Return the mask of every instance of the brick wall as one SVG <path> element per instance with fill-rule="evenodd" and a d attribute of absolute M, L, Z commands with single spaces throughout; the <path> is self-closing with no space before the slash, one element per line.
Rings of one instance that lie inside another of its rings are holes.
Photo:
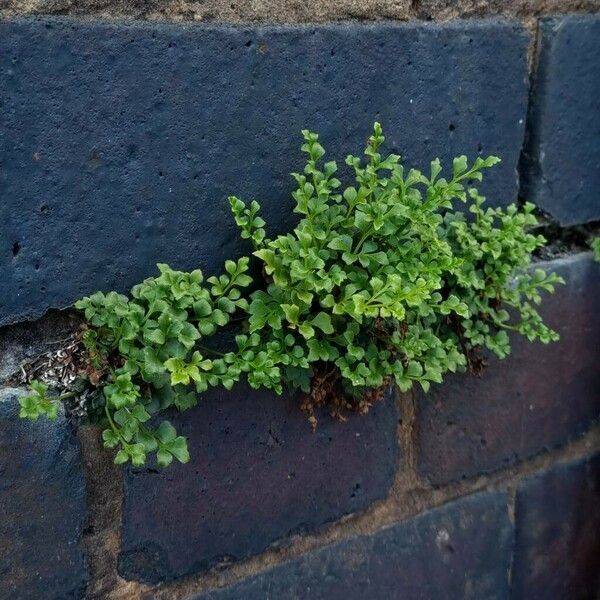
<path fill-rule="evenodd" d="M 5 200 L 0 209 L 0 419 L 0 502 L 6 515 L 0 522 L 0 597 L 125 599 L 292 598 L 594 598 L 600 591 L 600 369 L 600 266 L 578 242 L 600 222 L 598 163 L 600 159 L 600 17 L 593 15 L 599 3 L 429 1 L 192 3 L 3 1 L 0 7 L 0 96 L 4 125 L 0 143 L 0 179 Z M 298 130 L 307 126 L 320 132 L 331 157 L 340 158 L 366 135 L 375 117 L 383 123 L 389 144 L 411 165 L 421 166 L 433 156 L 499 154 L 504 160 L 485 184 L 489 202 L 500 205 L 530 197 L 548 214 L 553 243 L 546 262 L 568 282 L 542 305 L 547 322 L 562 333 L 560 343 L 546 347 L 515 341 L 511 358 L 490 364 L 481 379 L 456 375 L 427 394 L 400 394 L 392 388 L 370 414 L 341 424 L 323 417 L 313 435 L 293 399 L 239 387 L 207 393 L 198 407 L 174 419 L 190 440 L 192 462 L 165 470 L 115 468 L 92 427 L 73 428 L 64 417 L 53 423 L 29 424 L 16 419 L 16 390 L 8 379 L 21 362 L 52 347 L 77 325 L 77 315 L 60 310 L 94 289 L 126 289 L 152 272 L 157 261 L 210 271 L 226 258 L 242 251 L 224 199 L 230 193 L 260 197 L 270 220 L 282 231 L 291 224 L 289 172 L 299 163 Z M 113 20 L 124 16 L 142 19 L 245 21 L 235 26 Z M 334 25 L 252 25 L 250 20 L 291 22 L 345 20 Z M 32 17 L 36 13 L 82 15 L 95 19 Z M 393 19 L 368 24 L 347 19 Z M 560 10 L 581 14 L 545 16 Z"/>

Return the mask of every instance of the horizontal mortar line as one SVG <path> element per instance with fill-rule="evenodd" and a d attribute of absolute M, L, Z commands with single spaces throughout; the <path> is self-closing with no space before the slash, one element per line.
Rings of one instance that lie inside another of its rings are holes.
<path fill-rule="evenodd" d="M 354 537 L 374 534 L 388 527 L 414 518 L 451 502 L 484 490 L 507 490 L 517 487 L 523 479 L 557 465 L 589 456 L 600 450 L 600 423 L 595 425 L 585 434 L 559 448 L 543 451 L 539 454 L 495 473 L 477 476 L 436 488 L 426 486 L 401 491 L 395 490 L 396 481 L 387 499 L 375 503 L 364 512 L 348 515 L 335 522 L 324 526 L 322 531 L 311 534 L 302 534 L 288 538 L 289 546 L 281 549 L 270 548 L 260 554 L 238 562 L 222 572 L 209 571 L 205 573 L 186 576 L 170 582 L 156 586 L 139 585 L 143 593 L 151 593 L 156 600 L 184 600 L 192 595 L 233 585 L 246 578 L 267 571 L 272 568 L 320 549 Z"/>
<path fill-rule="evenodd" d="M 289 25 L 306 26 L 345 23 L 355 24 L 404 23 L 442 24 L 460 21 L 502 19 L 513 19 L 521 22 L 525 28 L 531 31 L 536 20 L 544 17 L 556 15 L 557 11 L 541 6 L 527 10 L 501 10 L 494 12 L 464 12 L 450 15 L 439 10 L 433 10 L 425 15 L 420 10 L 416 13 L 408 4 L 405 15 L 388 16 L 379 14 L 370 15 L 366 14 L 357 16 L 342 12 L 324 16 L 323 18 L 309 15 L 297 17 L 274 17 L 272 10 L 251 18 L 237 17 L 233 15 L 201 15 L 197 17 L 186 10 L 184 5 L 184 9 L 169 16 L 162 10 L 148 13 L 123 10 L 62 10 L 58 11 L 30 10 L 19 8 L 0 8 L 0 20 L 9 21 L 15 18 L 32 20 L 37 18 L 70 20 L 74 22 L 89 23 L 98 22 L 125 26 L 134 23 L 155 25 L 164 24 L 187 26 L 192 25 L 228 25 L 244 27 L 271 25 Z M 573 0 L 564 4 L 558 14 L 588 14 L 593 15 L 600 11 L 600 6 L 581 7 L 579 2 Z"/>

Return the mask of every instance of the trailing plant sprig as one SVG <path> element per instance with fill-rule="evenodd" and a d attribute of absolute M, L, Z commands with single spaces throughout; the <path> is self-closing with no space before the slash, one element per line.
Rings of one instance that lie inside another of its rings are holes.
<path fill-rule="evenodd" d="M 264 283 L 248 294 L 250 257 L 226 261 L 223 274 L 205 279 L 200 269 L 187 274 L 159 264 L 160 275 L 135 286 L 128 297 L 113 292 L 95 294 L 76 303 L 89 325 L 82 338 L 88 360 L 87 377 L 103 394 L 104 445 L 118 449 L 115 461 L 143 465 L 148 453 L 155 453 L 159 466 L 190 460 L 186 442 L 168 421 L 159 422 L 158 414 L 170 408 L 186 410 L 196 405 L 199 394 L 216 385 L 229 389 L 244 376 L 252 388 L 268 388 L 280 394 L 284 387 L 303 391 L 306 411 L 325 403 L 335 412 L 348 408 L 365 412 L 386 385 L 393 381 L 405 392 L 417 383 L 426 391 L 451 371 L 481 371 L 488 351 L 503 359 L 510 353 L 509 331 L 548 344 L 559 336 L 545 325 L 536 309 L 544 291 L 552 292 L 562 278 L 530 267 L 531 253 L 545 243 L 544 237 L 528 232 L 537 222 L 532 204 L 488 209 L 474 184 L 482 180 L 484 172 L 500 161 L 497 157 L 478 158 L 470 165 L 464 155 L 453 160 L 452 172 L 443 178 L 439 159 L 432 161 L 428 173 L 402 167 L 398 155 L 381 153 L 384 136 L 377 122 L 362 157 L 350 155 L 345 161 L 355 181 L 343 188 L 335 161 L 326 161 L 317 133 L 302 131 L 307 162 L 302 172 L 292 174 L 298 186 L 292 194 L 299 220 L 293 231 L 270 239 L 257 200 L 247 205 L 235 196 L 228 199 L 242 238 L 253 244 L 252 258 L 262 264 Z M 54 415 L 57 404 L 37 382 L 33 394 L 21 399 L 23 416 Z M 216 342 L 225 328 L 235 333 L 232 343 Z"/>

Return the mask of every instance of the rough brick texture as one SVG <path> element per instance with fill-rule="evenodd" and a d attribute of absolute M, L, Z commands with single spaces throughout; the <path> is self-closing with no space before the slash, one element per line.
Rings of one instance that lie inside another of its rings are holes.
<path fill-rule="evenodd" d="M 494 15 L 509 15 L 524 18 L 546 14 L 565 13 L 579 11 L 590 12 L 597 11 L 599 7 L 597 0 L 417 0 L 416 5 L 416 12 L 419 19 L 436 19 L 443 20 L 468 17 L 482 17 Z"/>
<path fill-rule="evenodd" d="M 245 580 L 229 588 L 196 596 L 193 600 L 273 600 L 283 598 L 305 598 L 329 600 L 399 599 L 446 598 L 450 600 L 481 599 L 507 599 L 512 530 L 507 513 L 507 496 L 499 492 L 487 492 L 464 498 L 405 522 L 393 526 L 371 535 L 352 538 L 324 548 Z"/>
<path fill-rule="evenodd" d="M 163 472 L 150 469 L 129 473 L 125 480 L 125 500 L 123 512 L 123 534 L 120 570 L 125 578 L 156 582 L 243 558 L 261 551 L 277 540 L 293 533 L 310 530 L 349 513 L 361 510 L 385 496 L 393 480 L 397 459 L 396 431 L 397 419 L 392 389 L 384 401 L 376 404 L 367 418 L 353 416 L 343 425 L 323 415 L 314 434 L 294 399 L 253 391 L 240 386 L 230 392 L 215 390 L 203 395 L 199 407 L 172 420 L 177 429 L 189 439 L 192 462 L 186 465 L 176 465 Z"/>
<path fill-rule="evenodd" d="M 409 0 L 248 0 L 242 1 L 216 0 L 132 0 L 125 2 L 118 0 L 0 0 L 0 16 L 11 17 L 22 15 L 67 15 L 98 18 L 125 19 L 130 18 L 152 20 L 218 22 L 240 23 L 245 22 L 310 23 L 351 19 L 404 19 L 444 20 L 466 17 L 488 17 L 494 15 L 529 17 L 537 15 L 599 10 L 598 0 L 421 0 L 417 2 Z"/>
<path fill-rule="evenodd" d="M 359 19 L 372 19 L 383 18 L 406 19 L 411 15 L 411 0 L 321 0 L 308 2 L 304 0 L 245 0 L 238 2 L 227 0 L 203 0 L 199 2 L 192 0 L 136 0 L 125 2 L 117 0 L 1 0 L 0 5 L 0 15 L 51 14 L 121 18 L 131 18 L 155 20 L 191 21 L 248 22 L 260 21 L 273 22 L 318 22 L 350 18 Z"/>
<path fill-rule="evenodd" d="M 547 323 L 561 333 L 561 342 L 546 346 L 540 344 L 532 345 L 523 338 L 513 338 L 513 353 L 503 361 L 492 360 L 480 379 L 465 374 L 449 377 L 443 385 L 433 387 L 428 394 L 419 393 L 417 435 L 418 469 L 422 476 L 436 484 L 495 470 L 551 447 L 559 445 L 587 430 L 592 423 L 600 417 L 600 331 L 597 316 L 600 309 L 600 264 L 593 262 L 590 254 L 580 254 L 545 264 L 547 270 L 554 270 L 566 279 L 567 285 L 558 287 L 555 295 L 546 297 L 540 309 Z"/>
<path fill-rule="evenodd" d="M 544 209 L 564 225 L 600 220 L 600 202 L 597 195 L 600 184 L 600 171 L 596 166 L 600 161 L 600 40 L 600 15 L 572 16 L 541 19 L 539 29 L 540 40 L 538 64 L 535 76 L 528 123 L 528 138 L 523 164 L 524 195 Z"/>
<path fill-rule="evenodd" d="M 272 232 L 289 228 L 293 221 L 290 172 L 302 167 L 299 130 L 305 126 L 319 132 L 330 156 L 342 160 L 349 151 L 360 151 L 376 119 L 381 121 L 388 135 L 388 150 L 402 153 L 409 165 L 427 168 L 431 159 L 439 154 L 445 161 L 458 154 L 499 154 L 504 162 L 491 172 L 484 187 L 492 203 L 506 204 L 517 196 L 516 168 L 524 130 L 527 96 L 526 67 L 527 36 L 517 23 L 495 20 L 449 24 L 346 24 L 312 27 L 267 27 L 241 28 L 132 24 L 104 24 L 64 20 L 13 20 L 0 23 L 0 87 L 3 97 L 3 134 L 0 140 L 0 183 L 5 201 L 0 209 L 0 276 L 5 291 L 0 297 L 0 324 L 40 314 L 49 307 L 61 307 L 98 288 L 125 290 L 155 271 L 154 262 L 167 262 L 178 268 L 220 269 L 224 259 L 243 250 L 225 197 L 232 193 L 261 200 Z"/>
<path fill-rule="evenodd" d="M 549 600 L 569 598 L 600 598 L 600 488 L 600 453 L 591 458 L 553 467 L 548 471 L 528 479 L 519 486 L 516 499 L 516 531 L 513 573 L 512 596 L 514 600 Z"/>
<path fill-rule="evenodd" d="M 77 441 L 62 415 L 56 422 L 41 421 L 33 424 L 18 418 L 17 390 L 4 389 L 0 394 L 0 504 L 2 515 L 0 519 L 0 598 L 17 598 L 21 600 L 62 600 L 83 598 L 87 579 L 87 571 L 82 539 L 85 516 L 85 490 Z"/>

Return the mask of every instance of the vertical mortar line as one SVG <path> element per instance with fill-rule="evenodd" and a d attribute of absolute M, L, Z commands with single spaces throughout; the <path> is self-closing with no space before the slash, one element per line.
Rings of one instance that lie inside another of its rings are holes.
<path fill-rule="evenodd" d="M 524 19 L 522 23 L 525 28 L 531 35 L 531 39 L 528 47 L 527 56 L 528 82 L 529 87 L 522 143 L 517 168 L 517 201 L 518 205 L 524 204 L 523 176 L 527 166 L 527 160 L 526 156 L 530 142 L 530 129 L 532 122 L 532 112 L 533 100 L 539 57 L 539 49 L 541 41 L 539 22 L 538 18 Z"/>
<path fill-rule="evenodd" d="M 416 432 L 417 422 L 416 399 L 414 390 L 404 393 L 396 387 L 396 394 L 397 404 L 401 422 L 399 432 L 400 459 L 401 463 L 398 471 L 396 488 L 404 490 L 417 487 L 419 480 L 416 465 L 417 460 L 416 451 Z"/>
<path fill-rule="evenodd" d="M 81 449 L 86 488 L 87 511 L 86 526 L 84 537 L 89 571 L 89 580 L 86 595 L 87 600 L 98 600 L 127 598 L 133 600 L 139 597 L 142 588 L 136 583 L 123 580 L 118 574 L 117 567 L 121 536 L 121 520 L 123 493 L 123 480 L 121 468 L 112 461 L 113 454 L 105 449 L 101 440 L 100 428 L 92 426 L 80 426 L 77 432 Z"/>
<path fill-rule="evenodd" d="M 510 559 L 507 577 L 508 579 L 508 584 L 509 596 L 512 592 L 512 585 L 515 555 L 516 533 L 517 535 L 516 526 L 516 496 L 519 479 L 510 481 L 507 487 L 508 499 L 508 511 L 509 519 L 512 524 L 512 535 Z"/>
<path fill-rule="evenodd" d="M 419 6 L 420 0 L 410 0 L 409 12 L 411 20 L 412 19 L 418 19 L 419 17 Z"/>

